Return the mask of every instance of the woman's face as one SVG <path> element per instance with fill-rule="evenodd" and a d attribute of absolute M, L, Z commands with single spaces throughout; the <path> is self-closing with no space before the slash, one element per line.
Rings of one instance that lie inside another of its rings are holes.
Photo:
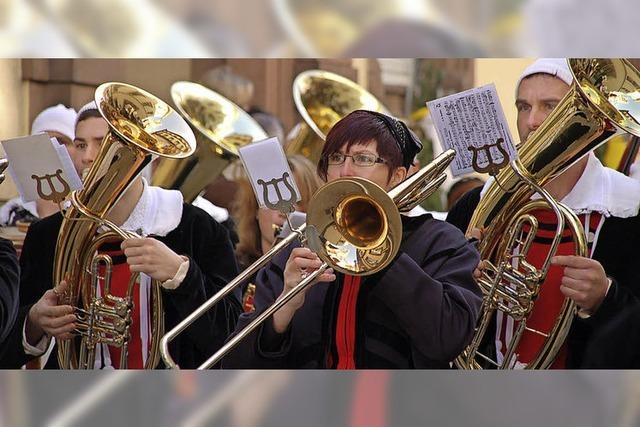
<path fill-rule="evenodd" d="M 332 164 L 329 162 L 327 170 L 327 181 L 330 182 L 343 177 L 359 177 L 367 179 L 375 183 L 387 191 L 403 180 L 406 175 L 406 170 L 403 168 L 396 168 L 389 179 L 389 166 L 385 163 L 378 163 L 368 166 L 360 166 L 355 164 L 352 157 L 345 157 L 344 162 L 340 164 Z M 365 143 L 361 144 L 354 144 L 347 150 L 345 144 L 338 152 L 348 156 L 352 156 L 363 153 L 370 154 L 378 158 L 377 141 L 372 139 Z"/>
<path fill-rule="evenodd" d="M 278 211 L 265 208 L 258 208 L 257 218 L 261 236 L 269 245 L 273 244 L 276 234 L 276 229 L 274 229 L 274 225 L 280 228 L 282 227 L 286 220 L 284 214 Z"/>

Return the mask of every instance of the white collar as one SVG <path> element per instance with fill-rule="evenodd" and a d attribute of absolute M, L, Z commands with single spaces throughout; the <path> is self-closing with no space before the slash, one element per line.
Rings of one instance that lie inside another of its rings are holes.
<path fill-rule="evenodd" d="M 206 199 L 201 196 L 197 196 L 192 203 L 192 205 L 200 208 L 209 214 L 213 218 L 218 222 L 221 223 L 229 219 L 229 213 L 227 209 L 214 205 L 213 203 Z"/>
<path fill-rule="evenodd" d="M 604 167 L 592 151 L 588 156 L 587 166 L 569 194 L 563 198 L 562 202 L 578 214 L 590 212 L 598 212 L 607 217 L 611 216 L 625 218 L 637 215 L 640 209 L 640 182 L 610 168 Z"/>
<path fill-rule="evenodd" d="M 149 235 L 162 236 L 166 235 L 177 227 L 181 220 L 183 207 L 183 196 L 178 190 L 168 190 L 149 185 L 143 177 L 143 192 L 134 209 L 128 218 L 122 226 L 123 230 L 133 231 L 145 236 Z"/>
<path fill-rule="evenodd" d="M 612 169 L 603 166 L 592 151 L 589 155 L 587 165 L 581 176 L 572 189 L 561 201 L 564 204 L 577 214 L 592 212 L 598 212 L 607 217 L 611 216 L 625 218 L 637 215 L 640 209 L 640 182 Z M 483 197 L 487 189 L 494 180 L 491 176 L 484 186 L 480 196 Z M 533 198 L 540 198 L 537 194 Z"/>

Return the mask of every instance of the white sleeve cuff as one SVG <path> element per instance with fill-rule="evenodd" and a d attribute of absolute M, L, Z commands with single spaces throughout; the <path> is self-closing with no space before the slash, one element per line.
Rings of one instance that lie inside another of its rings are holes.
<path fill-rule="evenodd" d="M 184 256 L 180 256 L 183 260 L 178 270 L 173 278 L 166 281 L 161 284 L 162 287 L 169 290 L 173 290 L 179 287 L 183 280 L 184 280 L 189 269 L 189 258 Z"/>
<path fill-rule="evenodd" d="M 34 346 L 29 344 L 26 338 L 26 325 L 27 319 L 25 319 L 22 330 L 22 342 L 24 350 L 26 354 L 38 357 L 46 353 L 50 346 L 53 345 L 54 341 L 48 334 L 44 334 L 40 341 Z"/>

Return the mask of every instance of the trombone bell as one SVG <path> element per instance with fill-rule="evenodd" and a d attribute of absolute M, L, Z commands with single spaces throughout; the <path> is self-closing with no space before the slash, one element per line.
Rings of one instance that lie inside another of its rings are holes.
<path fill-rule="evenodd" d="M 364 275 L 373 274 L 383 268 L 396 254 L 400 246 L 402 235 L 402 226 L 399 212 L 393 200 L 382 188 L 364 178 L 348 177 L 330 182 L 317 191 L 309 204 L 307 215 L 307 245 L 325 262 L 341 273 L 353 275 Z"/>
<path fill-rule="evenodd" d="M 335 213 L 337 226 L 348 241 L 359 249 L 364 249 L 380 245 L 385 238 L 388 227 L 388 223 L 380 205 L 374 199 L 360 195 L 354 195 L 348 197 L 338 205 Z"/>

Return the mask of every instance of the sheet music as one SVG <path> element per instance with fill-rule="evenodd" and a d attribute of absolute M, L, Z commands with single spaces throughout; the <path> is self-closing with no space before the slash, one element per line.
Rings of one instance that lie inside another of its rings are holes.
<path fill-rule="evenodd" d="M 31 136 L 15 138 L 2 141 L 2 145 L 7 155 L 9 162 L 8 170 L 24 202 L 36 201 L 40 197 L 37 190 L 37 182 L 41 182 L 41 189 L 44 193 L 49 194 L 60 192 L 68 185 L 69 192 L 82 189 L 82 182 L 65 147 L 57 142 L 54 138 L 50 138 L 45 133 Z M 50 179 L 42 179 L 49 174 Z M 34 174 L 40 179 L 33 179 Z"/>
<path fill-rule="evenodd" d="M 267 207 L 285 212 L 293 211 L 293 205 L 301 200 L 301 196 L 281 145 L 276 137 L 252 143 L 239 149 L 239 154 L 248 176 L 260 207 Z"/>
<path fill-rule="evenodd" d="M 515 159 L 518 155 L 494 84 L 486 85 L 427 102 L 438 136 L 444 150 L 451 148 L 455 150 L 457 154 L 451 166 L 453 176 L 458 176 L 475 171 L 484 173 L 505 166 L 507 162 Z M 474 154 L 478 167 L 474 169 L 473 164 Z"/>

